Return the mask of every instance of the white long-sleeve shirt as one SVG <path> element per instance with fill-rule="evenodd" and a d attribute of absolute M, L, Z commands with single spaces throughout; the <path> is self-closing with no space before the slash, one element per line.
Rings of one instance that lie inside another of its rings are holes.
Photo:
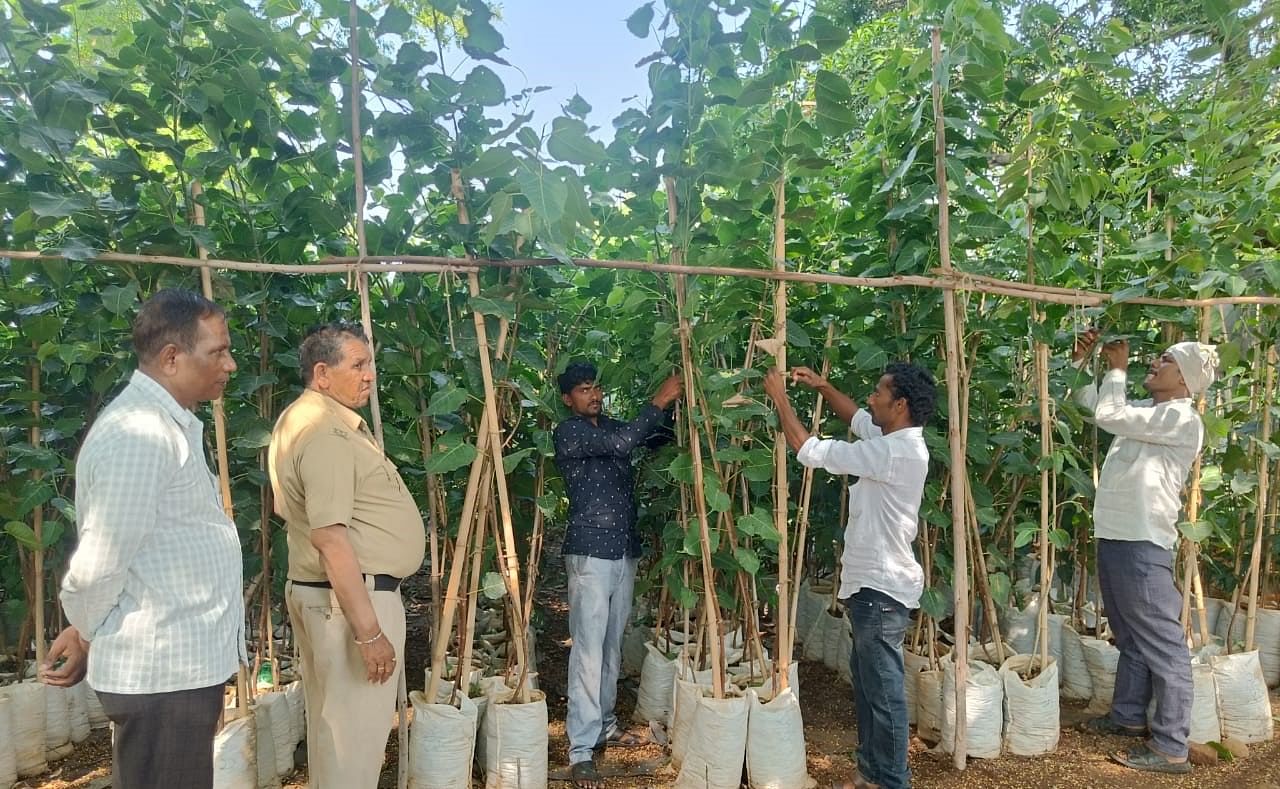
<path fill-rule="evenodd" d="M 851 442 L 810 437 L 796 456 L 802 465 L 824 469 L 833 474 L 854 474 L 860 480 L 849 488 L 848 519 L 844 537 L 839 597 L 844 600 L 866 586 L 888 595 L 910 608 L 917 608 L 923 588 L 923 572 L 911 548 L 918 529 L 919 510 L 928 469 L 929 455 L 920 427 L 903 428 L 884 436 L 865 409 L 857 410 L 850 424 L 860 441 Z"/>
<path fill-rule="evenodd" d="M 131 694 L 168 692 L 206 687 L 225 682 L 245 657 L 241 549 L 236 529 L 221 507 L 214 478 L 205 459 L 202 421 L 178 404 L 160 384 L 138 370 L 122 393 L 102 411 L 87 435 L 76 463 L 76 515 L 79 539 L 63 581 L 61 599 L 68 620 L 90 644 L 87 682 L 98 691 Z"/>
<path fill-rule="evenodd" d="M 1105 374 L 1100 385 L 1090 384 L 1079 392 L 1078 399 L 1085 407 L 1093 409 L 1096 425 L 1114 436 L 1101 471 L 1094 506 L 1094 527 L 1097 538 L 1128 541 L 1147 541 L 1171 550 L 1178 539 L 1177 522 L 1182 506 L 1181 495 L 1191 466 L 1203 447 L 1203 423 L 1190 398 L 1178 398 L 1155 404 L 1150 400 L 1128 402 L 1126 398 L 1127 373 L 1113 368 Z"/>

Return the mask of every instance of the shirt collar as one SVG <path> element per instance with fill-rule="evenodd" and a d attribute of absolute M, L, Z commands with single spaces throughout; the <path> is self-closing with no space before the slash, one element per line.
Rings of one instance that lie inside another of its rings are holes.
<path fill-rule="evenodd" d="M 180 405 L 168 390 L 163 387 L 159 382 L 139 369 L 133 372 L 129 384 L 145 396 L 158 404 L 184 429 L 203 424 L 199 418 L 191 411 Z"/>
<path fill-rule="evenodd" d="M 307 387 L 301 396 L 299 400 L 307 400 L 314 404 L 320 404 L 350 429 L 361 432 L 367 432 L 364 419 L 355 411 L 345 406 L 329 396 Z"/>

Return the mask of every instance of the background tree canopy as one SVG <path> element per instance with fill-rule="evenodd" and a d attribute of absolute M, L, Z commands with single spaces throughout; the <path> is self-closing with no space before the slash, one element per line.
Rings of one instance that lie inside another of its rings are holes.
<path fill-rule="evenodd" d="M 771 268 L 775 183 L 786 188 L 786 264 L 795 270 L 878 276 L 928 273 L 939 264 L 929 28 L 941 26 L 953 262 L 966 273 L 1118 294 L 1108 307 L 1047 306 L 1040 322 L 1023 299 L 963 294 L 970 381 L 968 448 L 974 502 L 993 592 L 1006 603 L 1036 536 L 1039 501 L 1022 492 L 1045 463 L 1056 472 L 1058 504 L 1051 533 L 1064 583 L 1087 565 L 1093 470 L 1105 444 L 1066 395 L 1079 377 L 1064 361 L 1072 333 L 1094 322 L 1132 335 L 1144 354 L 1201 329 L 1222 346 L 1223 380 L 1209 399 L 1200 515 L 1183 532 L 1204 545 L 1209 586 L 1231 592 L 1260 507 L 1266 508 L 1266 582 L 1276 553 L 1275 504 L 1258 500 L 1258 468 L 1280 454 L 1261 434 L 1266 350 L 1277 342 L 1275 308 L 1236 305 L 1207 310 L 1142 305 L 1132 299 L 1280 294 L 1280 52 L 1275 4 L 1154 2 L 1104 4 L 956 2 L 772 3 L 761 0 L 654 0 L 624 20 L 631 34 L 650 40 L 648 104 L 615 117 L 610 135 L 586 125 L 590 97 L 575 97 L 548 126 L 538 128 L 492 67 L 504 63 L 502 22 L 482 0 L 363 2 L 358 13 L 367 254 L 665 260 L 678 248 L 690 264 Z M 356 254 L 348 4 L 313 0 L 16 0 L 0 6 L 0 249 L 56 251 L 62 259 L 29 260 L 0 253 L 0 523 L 0 596 L 10 642 L 27 610 L 30 552 L 43 546 L 51 590 L 73 541 L 74 455 L 88 425 L 129 374 L 128 325 L 140 300 L 161 286 L 199 287 L 194 269 L 94 261 L 100 251 L 259 261 L 298 264 Z M 447 532 L 455 527 L 484 397 L 472 309 L 511 324 L 511 352 L 494 367 L 502 395 L 506 470 L 524 535 L 538 507 L 554 523 L 565 507 L 551 464 L 549 430 L 563 413 L 550 375 L 578 356 L 596 360 L 623 416 L 680 361 L 672 283 L 649 272 L 551 267 L 484 271 L 477 297 L 454 275 L 377 274 L 371 283 L 387 449 Z M 755 382 L 769 357 L 745 361 L 750 338 L 770 334 L 773 288 L 762 281 L 701 277 L 688 281 L 703 430 L 719 468 L 706 479 L 716 566 L 763 580 L 777 564 L 769 505 L 774 420 Z M 239 370 L 226 393 L 234 499 L 250 579 L 260 571 L 259 533 L 267 527 L 275 564 L 283 565 L 283 525 L 271 519 L 262 457 L 274 416 L 299 390 L 296 349 L 306 326 L 358 314 L 357 294 L 347 276 L 217 272 L 214 295 L 228 308 Z M 861 398 L 888 360 L 911 357 L 943 375 L 941 292 L 792 285 L 786 337 L 792 364 L 832 364 L 834 382 Z M 698 554 L 697 526 L 682 515 L 677 483 L 693 481 L 687 449 L 671 446 L 643 465 L 642 525 L 658 558 L 651 576 L 690 603 L 680 570 Z M 927 433 L 939 466 L 926 493 L 925 516 L 939 545 L 926 609 L 941 617 L 950 576 L 944 412 Z M 829 570 L 839 529 L 839 482 L 819 475 L 813 498 L 813 554 Z M 1035 340 L 1051 344 L 1055 450 L 1042 458 L 1030 351 Z M 194 223 L 192 185 L 199 181 L 207 226 Z M 663 178 L 674 183 L 678 220 L 670 222 Z M 540 463 L 551 477 L 545 491 L 534 484 Z M 429 503 L 427 474 L 441 483 Z M 724 405 L 741 390 L 747 405 Z"/>

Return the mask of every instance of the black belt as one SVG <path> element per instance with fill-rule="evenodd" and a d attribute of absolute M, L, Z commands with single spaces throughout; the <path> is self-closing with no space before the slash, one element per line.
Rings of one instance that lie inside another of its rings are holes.
<path fill-rule="evenodd" d="M 397 591 L 402 579 L 397 577 L 385 574 L 376 574 L 372 576 L 374 583 L 374 591 Z M 300 581 L 290 579 L 295 586 L 299 586 L 317 588 L 332 589 L 332 584 L 328 581 Z M 367 574 L 363 574 L 363 578 L 367 579 L 371 576 Z"/>

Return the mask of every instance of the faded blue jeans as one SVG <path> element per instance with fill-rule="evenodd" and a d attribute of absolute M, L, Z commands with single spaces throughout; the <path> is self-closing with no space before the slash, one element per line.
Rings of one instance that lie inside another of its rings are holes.
<path fill-rule="evenodd" d="M 910 733 L 905 690 L 903 643 L 910 612 L 901 602 L 877 590 L 865 587 L 842 601 L 847 609 L 852 629 L 853 647 L 850 660 L 859 746 L 857 756 L 858 769 L 864 778 L 886 789 L 905 789 L 911 785 L 907 758 Z"/>
<path fill-rule="evenodd" d="M 578 555 L 565 555 L 568 583 L 569 625 L 572 642 L 568 666 L 567 689 L 568 708 L 566 726 L 569 743 L 569 764 L 591 761 L 594 747 L 603 743 L 618 730 L 615 709 L 623 632 L 631 611 L 637 559 L 628 557 L 614 560 Z"/>

